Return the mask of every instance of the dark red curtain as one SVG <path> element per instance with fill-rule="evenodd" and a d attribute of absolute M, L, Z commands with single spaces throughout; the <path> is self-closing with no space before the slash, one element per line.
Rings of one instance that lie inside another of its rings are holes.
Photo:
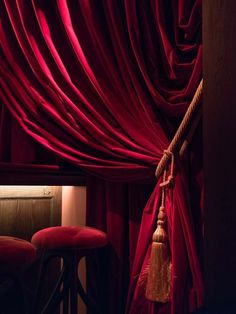
<path fill-rule="evenodd" d="M 177 123 L 183 115 L 191 100 L 201 78 L 202 49 L 201 42 L 201 0 L 133 1 L 128 0 L 118 1 L 64 1 L 22 0 L 6 1 L 0 3 L 0 95 L 3 113 L 6 107 L 25 133 L 60 159 L 77 166 L 91 174 L 110 181 L 123 182 L 143 182 L 154 179 L 155 168 L 168 144 Z M 136 313 L 153 312 L 160 313 L 186 313 L 202 304 L 202 279 L 197 248 L 197 236 L 191 211 L 190 192 L 189 182 L 186 178 L 188 171 L 179 165 L 176 169 L 177 174 L 175 188 L 168 198 L 168 218 L 173 267 L 172 304 L 162 305 L 151 304 L 144 297 L 144 289 L 141 283 L 142 274 L 149 256 L 150 241 L 156 219 L 159 199 L 159 186 L 155 188 L 144 210 L 140 230 L 138 221 L 134 234 L 130 229 L 130 237 L 125 230 L 121 235 L 131 241 L 130 282 L 127 313 Z M 128 220 L 132 225 L 132 217 L 125 216 L 124 205 L 115 205 L 114 199 L 118 202 L 120 198 L 111 191 L 103 197 L 107 205 L 104 217 L 103 229 L 107 231 L 114 249 L 119 248 L 119 257 L 124 266 L 123 249 L 115 239 L 119 237 L 116 222 L 121 219 L 120 226 Z M 88 206 L 88 223 L 99 226 L 100 222 L 91 218 L 92 212 L 99 213 L 99 202 Z M 125 283 L 118 286 L 119 293 L 113 299 L 113 314 L 119 308 L 120 313 L 124 310 L 124 300 L 122 309 L 116 306 Z M 95 199 L 97 190 L 91 191 L 89 183 L 88 190 L 89 199 Z M 126 301 L 126 287 L 122 293 Z M 112 206 L 117 214 L 112 216 Z M 197 206 L 198 217 L 201 207 Z M 131 211 L 136 208 L 132 205 Z"/>

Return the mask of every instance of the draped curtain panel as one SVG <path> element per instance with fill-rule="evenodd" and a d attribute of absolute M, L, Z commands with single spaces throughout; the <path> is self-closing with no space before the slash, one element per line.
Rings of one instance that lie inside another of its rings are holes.
<path fill-rule="evenodd" d="M 170 136 L 188 107 L 202 76 L 201 9 L 201 0 L 195 0 L 135 1 L 91 0 L 55 1 L 33 0 L 0 1 L 0 88 L 1 110 L 1 139 L 5 132 L 3 117 L 8 110 L 26 135 L 61 160 L 79 167 L 95 177 L 96 187 L 102 184 L 98 178 L 120 184 L 154 181 L 155 169 L 169 143 Z M 118 262 L 122 257 L 128 245 L 133 249 L 129 262 L 129 289 L 124 288 L 128 283 L 119 284 L 115 290 L 119 292 L 111 297 L 113 303 L 112 314 L 125 312 L 130 313 L 187 313 L 202 305 L 203 291 L 201 269 L 198 250 L 201 225 L 196 223 L 201 215 L 200 191 L 193 206 L 191 198 L 191 184 L 199 185 L 200 169 L 194 172 L 186 166 L 177 165 L 175 188 L 167 197 L 168 228 L 173 265 L 171 302 L 162 306 L 145 300 L 144 275 L 150 252 L 151 237 L 155 227 L 160 193 L 159 184 L 155 187 L 135 228 L 135 232 L 126 233 L 126 246 L 119 247 Z M 103 214 L 102 228 L 107 231 L 115 252 L 120 242 L 114 241 L 119 236 L 115 226 L 118 218 L 132 225 L 132 219 L 124 210 L 124 206 L 114 205 L 114 200 L 120 199 L 113 193 L 105 193 L 106 210 Z M 93 204 L 88 209 L 88 223 L 99 226 L 102 218 L 97 214 L 97 221 L 92 217 L 97 205 Z M 99 189 L 91 189 L 88 183 L 88 194 L 91 199 L 96 197 Z M 122 308 L 116 306 L 123 292 Z M 190 173 L 197 175 L 197 181 L 190 177 Z M 119 268 L 126 267 L 122 259 Z M 113 205 L 117 214 L 111 215 Z"/>

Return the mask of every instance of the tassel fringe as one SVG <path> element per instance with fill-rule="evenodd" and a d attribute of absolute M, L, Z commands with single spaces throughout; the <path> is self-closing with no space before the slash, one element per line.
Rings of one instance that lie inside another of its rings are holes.
<path fill-rule="evenodd" d="M 151 251 L 150 260 L 149 271 L 147 279 L 146 294 L 146 298 L 151 301 L 158 302 L 166 303 L 170 300 L 171 290 L 171 264 L 170 251 L 168 245 L 168 239 L 167 234 L 164 228 L 166 217 L 163 206 L 161 206 L 159 212 L 158 217 L 157 228 L 153 235 L 153 241 Z"/>

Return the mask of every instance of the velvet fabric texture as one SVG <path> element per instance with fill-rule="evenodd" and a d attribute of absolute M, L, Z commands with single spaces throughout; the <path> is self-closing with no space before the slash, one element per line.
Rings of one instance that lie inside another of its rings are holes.
<path fill-rule="evenodd" d="M 28 265 L 35 259 L 36 255 L 36 248 L 29 242 L 25 240 L 8 236 L 0 236 L 0 272 L 11 271 L 15 271 Z"/>
<path fill-rule="evenodd" d="M 41 248 L 51 249 L 64 248 L 69 249 L 67 248 L 77 249 L 75 248 L 82 249 L 90 249 L 102 247 L 107 245 L 108 241 L 107 237 L 105 233 L 99 230 L 92 228 L 88 227 L 68 226 L 59 226 L 57 227 L 51 227 L 43 229 L 35 233 L 32 238 L 31 241 L 36 247 Z"/>
<path fill-rule="evenodd" d="M 4 138 L 6 121 L 2 117 L 8 110 L 25 134 L 32 138 L 33 143 L 21 157 L 23 162 L 26 155 L 31 156 L 31 161 L 39 162 L 40 156 L 32 152 L 36 142 L 52 153 L 56 162 L 65 162 L 77 166 L 96 177 L 88 180 L 88 224 L 105 230 L 113 246 L 117 268 L 109 270 L 107 286 L 111 287 L 106 310 L 110 313 L 187 313 L 200 306 L 203 300 L 202 274 L 199 258 L 199 245 L 202 235 L 200 198 L 201 194 L 201 168 L 193 167 L 198 148 L 188 164 L 193 168 L 183 167 L 179 161 L 175 170 L 176 177 L 175 188 L 167 195 L 168 228 L 173 265 L 172 284 L 172 298 L 170 304 L 155 304 L 145 299 L 145 274 L 149 259 L 151 238 L 155 227 L 160 193 L 159 184 L 154 189 L 141 216 L 140 208 L 136 217 L 135 209 L 139 207 L 134 199 L 129 203 L 129 192 L 138 182 L 143 184 L 143 189 L 139 187 L 136 193 L 143 190 L 143 200 L 150 194 L 144 182 L 155 182 L 155 169 L 175 130 L 176 126 L 186 110 L 200 81 L 202 69 L 201 20 L 201 0 L 135 1 L 126 0 L 118 1 L 75 1 L 7 0 L 0 3 L 0 87 L 1 109 L 1 138 Z M 3 154 L 6 143 L 1 145 L 0 156 L 7 161 L 11 158 Z M 116 271 L 121 276 L 115 277 L 110 273 Z M 102 195 L 97 193 L 104 188 Z M 194 194 L 193 186 L 197 187 Z"/>

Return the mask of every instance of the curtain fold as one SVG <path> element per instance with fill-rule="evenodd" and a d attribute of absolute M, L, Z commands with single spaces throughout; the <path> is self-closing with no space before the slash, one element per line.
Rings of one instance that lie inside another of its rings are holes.
<path fill-rule="evenodd" d="M 201 16 L 201 0 L 131 1 L 127 0 L 117 1 L 78 1 L 6 0 L 0 2 L 0 88 L 1 110 L 1 139 L 5 134 L 3 117 L 7 109 L 21 131 L 46 151 L 51 152 L 55 163 L 66 163 L 79 167 L 95 177 L 96 186 L 100 185 L 98 178 L 119 184 L 132 183 L 154 181 L 155 168 L 169 143 L 170 137 L 187 108 L 201 79 L 202 71 Z M 122 294 L 122 305 L 117 314 L 125 311 L 126 296 L 128 292 L 127 313 L 185 313 L 201 305 L 203 292 L 201 268 L 199 261 L 198 248 L 201 237 L 201 208 L 199 202 L 192 203 L 190 181 L 185 175 L 191 173 L 179 165 L 176 169 L 176 182 L 173 194 L 168 197 L 168 224 L 173 265 L 173 287 L 171 303 L 164 306 L 147 301 L 144 296 L 145 268 L 148 261 L 151 237 L 155 225 L 159 199 L 159 185 L 156 186 L 143 212 L 135 223 L 135 230 L 125 228 L 124 224 L 132 224 L 134 217 L 130 217 L 124 210 L 126 203 L 114 205 L 119 198 L 112 188 L 104 196 L 106 204 L 102 219 L 93 220 L 92 213 L 100 212 L 98 204 L 88 205 L 88 224 L 99 226 L 108 233 L 114 252 L 118 249 L 120 241 L 112 241 L 118 227 L 117 223 L 121 218 L 122 240 L 117 233 L 114 239 L 125 241 L 119 252 L 116 266 L 120 269 L 120 275 L 129 277 L 117 287 L 117 293 L 110 296 L 107 309 L 115 308 Z M 1 144 L 1 161 L 9 160 L 5 148 L 4 140 Z M 92 200 L 97 198 L 97 189 L 91 190 L 88 183 L 88 194 Z M 142 194 L 146 200 L 149 194 L 144 187 Z M 27 141 L 26 146 L 30 157 L 31 145 Z M 123 251 L 131 249 L 130 255 L 123 255 Z M 112 206 L 116 208 L 116 215 L 112 215 Z"/>

